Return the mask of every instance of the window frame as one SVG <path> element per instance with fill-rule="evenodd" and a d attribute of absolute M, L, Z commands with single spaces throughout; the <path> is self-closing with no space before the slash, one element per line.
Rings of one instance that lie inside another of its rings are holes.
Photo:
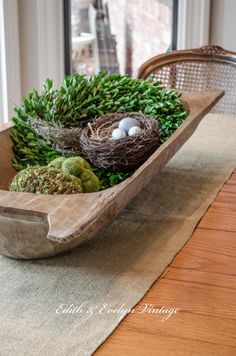
<path fill-rule="evenodd" d="M 64 56 L 65 70 L 65 74 L 67 75 L 71 74 L 72 63 L 71 62 L 71 50 L 72 52 L 71 43 L 71 0 L 63 0 L 63 6 L 64 28 Z M 178 12 L 178 5 L 180 0 L 173 0 L 173 8 L 172 29 L 172 35 L 171 33 L 172 41 L 172 50 L 177 50 L 178 28 L 179 17 Z"/>

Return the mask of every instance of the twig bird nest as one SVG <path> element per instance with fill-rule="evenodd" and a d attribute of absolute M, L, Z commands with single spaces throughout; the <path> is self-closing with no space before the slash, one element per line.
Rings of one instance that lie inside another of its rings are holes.
<path fill-rule="evenodd" d="M 53 147 L 59 152 L 60 152 L 64 155 L 75 156 L 79 155 L 81 152 L 79 141 L 82 130 L 85 125 L 86 124 L 82 122 L 80 127 L 72 128 L 57 127 L 51 123 L 44 121 L 40 119 L 29 119 L 28 122 L 34 129 L 37 133 L 46 139 L 49 139 L 53 143 Z"/>
<path fill-rule="evenodd" d="M 159 139 L 158 122 L 150 117 L 149 116 L 137 113 L 110 113 L 99 117 L 85 128 L 83 130 L 80 137 L 80 145 L 83 153 L 92 163 L 98 167 L 122 172 L 129 171 L 139 166 L 146 161 L 149 157 L 157 148 L 159 144 Z M 115 140 L 112 137 L 112 132 L 118 127 L 121 120 L 128 117 L 137 120 L 141 129 L 140 133 L 134 136 L 127 136 L 123 138 Z"/>

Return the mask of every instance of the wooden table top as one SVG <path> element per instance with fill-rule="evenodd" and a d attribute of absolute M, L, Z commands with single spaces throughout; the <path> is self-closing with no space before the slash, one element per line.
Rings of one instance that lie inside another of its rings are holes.
<path fill-rule="evenodd" d="M 185 246 L 177 255 L 158 281 L 153 286 L 137 306 L 150 305 L 154 308 L 169 307 L 180 308 L 178 312 L 165 321 L 161 321 L 163 315 L 152 313 L 139 313 L 129 314 L 94 355 L 101 356 L 154 356 L 176 356 L 181 355 L 188 356 L 236 356 L 236 350 L 236 169 L 227 183 L 222 187 L 215 200 L 199 223 L 192 236 Z"/>

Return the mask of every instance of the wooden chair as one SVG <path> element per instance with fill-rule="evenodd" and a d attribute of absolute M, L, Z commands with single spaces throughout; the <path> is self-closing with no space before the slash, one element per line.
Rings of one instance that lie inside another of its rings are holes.
<path fill-rule="evenodd" d="M 218 46 L 204 46 L 196 49 L 172 51 L 152 58 L 146 62 L 140 67 L 138 75 L 139 78 L 151 80 L 156 79 L 160 79 L 166 88 L 174 88 L 185 91 L 204 92 L 213 89 L 224 89 L 225 95 L 211 111 L 217 113 L 222 113 L 226 115 L 236 115 L 236 53 L 225 50 Z"/>

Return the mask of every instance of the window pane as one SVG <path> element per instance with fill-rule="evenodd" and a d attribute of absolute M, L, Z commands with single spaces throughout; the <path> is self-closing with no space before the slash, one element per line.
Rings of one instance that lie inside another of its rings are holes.
<path fill-rule="evenodd" d="M 126 73 L 136 77 L 138 69 L 142 63 L 153 56 L 167 51 L 172 48 L 173 0 L 71 0 L 71 11 L 72 73 L 81 72 L 87 75 L 91 75 L 101 70 L 107 70 L 113 72 Z"/>

